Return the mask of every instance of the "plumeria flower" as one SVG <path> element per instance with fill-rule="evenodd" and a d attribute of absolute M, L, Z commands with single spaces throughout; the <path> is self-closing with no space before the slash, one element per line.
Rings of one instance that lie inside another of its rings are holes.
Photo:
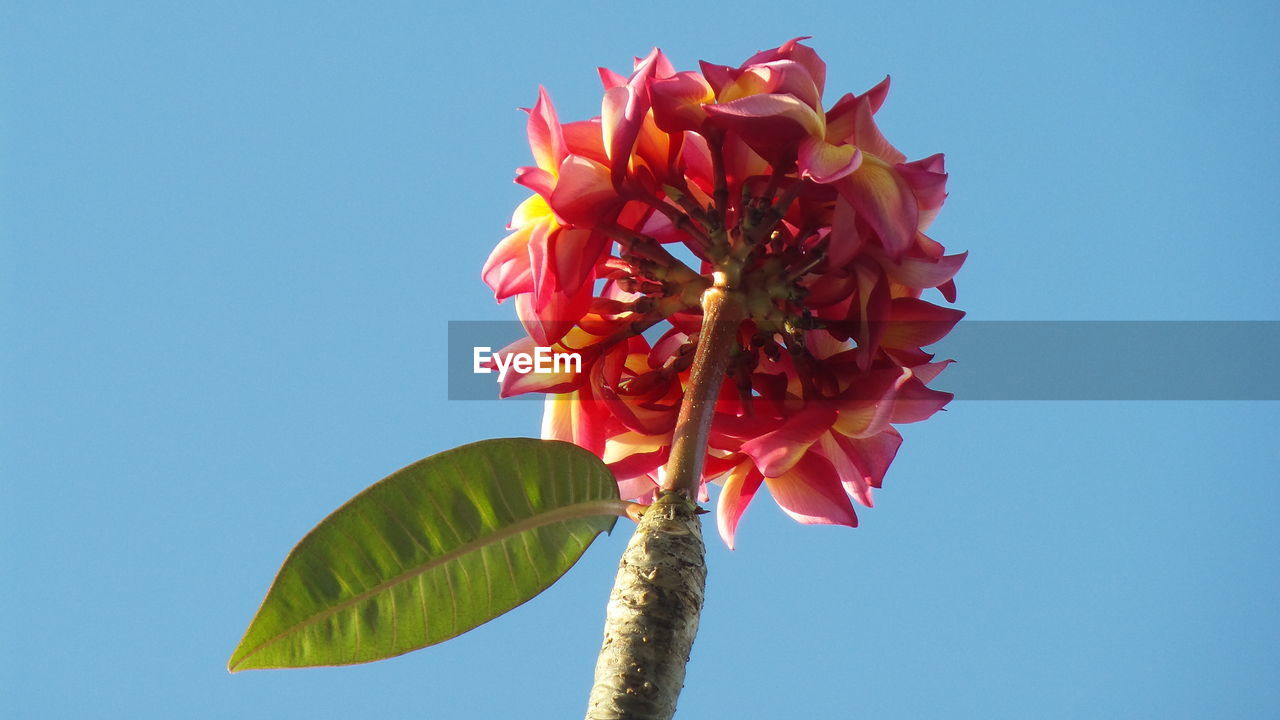
<path fill-rule="evenodd" d="M 544 90 L 529 113 L 528 133 L 535 164 L 519 169 L 516 181 L 531 191 L 484 267 L 483 278 L 500 301 L 512 297 L 528 336 L 503 352 L 526 352 L 536 345 L 581 355 L 581 373 L 507 373 L 501 394 L 546 393 L 543 437 L 573 442 L 601 456 L 614 472 L 623 497 L 649 501 L 659 491 L 702 328 L 701 295 L 716 282 L 730 282 L 746 306 L 714 412 L 702 475 L 702 500 L 708 483 L 718 483 L 717 518 L 722 539 L 732 548 L 740 518 L 763 486 L 785 512 L 801 523 L 857 525 L 854 502 L 869 508 L 903 440 L 895 425 L 925 420 L 949 403 L 952 395 L 927 387 L 948 364 L 922 349 L 944 337 L 964 313 L 923 299 L 933 288 L 944 302 L 956 301 L 954 277 L 966 259 L 925 234 L 946 199 L 946 172 L 942 154 L 912 161 L 887 141 L 873 119 L 888 95 L 888 78 L 861 94 L 845 94 L 829 105 L 824 101 L 826 66 L 801 37 L 755 55 L 736 67 L 702 63 L 698 71 L 677 71 L 658 49 L 636 60 L 629 76 L 601 68 L 604 91 L 600 117 L 562 124 Z M 676 245 L 692 253 L 693 266 L 677 259 Z"/>

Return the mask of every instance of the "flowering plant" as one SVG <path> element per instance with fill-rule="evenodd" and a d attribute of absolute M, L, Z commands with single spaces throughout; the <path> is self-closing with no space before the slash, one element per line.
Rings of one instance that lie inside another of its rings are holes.
<path fill-rule="evenodd" d="M 882 136 L 873 119 L 888 95 L 888 78 L 861 95 L 845 94 L 824 110 L 825 63 L 798 39 L 753 56 L 737 68 L 703 63 L 700 72 L 676 72 L 659 49 L 638 60 L 629 78 L 601 68 L 605 91 L 600 117 L 561 124 L 544 89 L 529 114 L 528 135 L 536 165 L 520 168 L 516 181 L 534 193 L 515 210 L 510 233 L 492 252 L 482 274 L 500 301 L 511 297 L 528 335 L 508 352 L 545 344 L 584 357 L 582 373 L 509 374 L 502 393 L 548 392 L 542 437 L 573 442 L 606 459 L 624 496 L 648 504 L 661 489 L 702 323 L 701 295 L 718 281 L 742 294 L 746 311 L 729 347 L 724 388 L 718 393 L 698 486 L 703 500 L 708 480 L 723 483 L 716 512 L 720 535 L 732 547 L 739 519 L 762 483 L 785 512 L 801 523 L 857 524 L 850 497 L 868 507 L 903 439 L 892 424 L 925 420 L 952 397 L 926 386 L 947 365 L 920 348 L 940 339 L 963 314 L 919 298 L 930 287 L 954 302 L 954 276 L 965 259 L 924 234 L 944 201 L 946 177 L 941 154 L 911 162 Z M 668 250 L 681 245 L 697 260 L 695 270 Z M 640 332 L 660 329 L 652 345 Z"/>
<path fill-rule="evenodd" d="M 481 273 L 500 301 L 512 298 L 527 336 L 495 356 L 503 395 L 546 393 L 542 439 L 490 439 L 427 457 L 376 483 L 326 518 L 290 552 L 229 664 L 231 670 L 358 663 L 396 655 L 452 638 L 534 597 L 569 569 L 595 537 L 626 515 L 637 521 L 611 597 L 587 718 L 671 718 L 701 611 L 706 572 L 698 503 L 709 499 L 707 483 L 720 483 L 716 523 L 731 548 L 740 518 L 763 484 L 783 510 L 801 523 L 857 524 L 853 500 L 868 507 L 903 439 L 893 425 L 927 419 L 953 398 L 927 386 L 948 364 L 922 349 L 943 337 L 964 313 L 921 299 L 930 288 L 951 303 L 964 254 L 949 254 L 925 233 L 946 198 L 942 155 L 910 161 L 882 136 L 873 118 L 887 96 L 888 82 L 824 103 L 826 64 L 799 38 L 754 55 L 738 67 L 702 63 L 699 71 L 678 72 L 656 48 L 625 76 L 601 69 L 604 93 L 600 117 L 562 124 L 545 90 L 529 111 L 528 133 L 535 164 L 518 170 L 516 181 L 530 190 Z M 581 362 L 545 369 L 512 359 L 574 353 Z"/>

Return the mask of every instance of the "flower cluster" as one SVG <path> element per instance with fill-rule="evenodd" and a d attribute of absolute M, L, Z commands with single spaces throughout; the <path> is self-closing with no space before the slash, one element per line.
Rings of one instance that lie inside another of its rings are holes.
<path fill-rule="evenodd" d="M 948 302 L 956 300 L 953 278 L 964 260 L 924 234 L 946 198 L 942 155 L 911 162 L 881 135 L 874 119 L 888 92 L 888 78 L 861 95 L 845 94 L 824 110 L 825 63 L 800 38 L 755 55 L 737 68 L 703 63 L 700 72 L 677 72 L 658 49 L 638 61 L 628 77 L 601 68 L 604 95 L 600 117 L 562 124 L 544 90 L 529 113 L 528 134 L 536 164 L 519 169 L 516 181 L 534 193 L 515 210 L 508 235 L 490 255 L 482 274 L 499 301 L 512 297 L 528 336 L 507 351 L 528 351 L 534 344 L 583 356 L 581 374 L 507 374 L 502 393 L 548 392 L 542 436 L 574 442 L 600 455 L 616 474 L 623 498 L 650 498 L 661 483 L 702 322 L 701 296 L 714 283 L 742 294 L 747 308 L 716 405 L 702 480 L 722 483 L 717 514 L 721 535 L 731 547 L 740 516 L 763 483 L 783 510 L 800 522 L 857 525 L 851 498 L 868 507 L 903 439 L 892 424 L 922 421 L 947 404 L 952 395 L 926 387 L 947 365 L 921 349 L 943 337 L 964 313 L 919 299 L 923 291 L 935 287 Z M 668 250 L 679 244 L 696 258 L 692 268 Z"/>

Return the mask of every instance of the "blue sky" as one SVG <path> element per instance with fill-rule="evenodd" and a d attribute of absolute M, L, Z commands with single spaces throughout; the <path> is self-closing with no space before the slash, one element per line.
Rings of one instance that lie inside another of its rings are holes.
<path fill-rule="evenodd" d="M 733 3 L 731 11 L 695 3 L 496 5 L 235 3 L 214 7 L 8 2 L 0 12 L 0 657 L 0 713 L 10 718 L 571 717 L 584 709 L 609 586 L 628 532 L 622 524 L 547 594 L 462 638 L 393 660 L 354 668 L 227 674 L 224 664 L 287 550 L 312 524 L 368 484 L 416 458 L 483 437 L 536 435 L 538 404 L 446 401 L 445 323 L 512 318 L 479 281 L 479 269 L 523 192 L 509 178 L 528 158 L 521 112 L 546 84 L 565 120 L 598 113 L 597 64 L 621 70 L 657 44 L 683 69 L 702 58 L 730 65 L 797 35 L 809 35 L 829 66 L 829 92 L 862 91 L 890 73 L 894 84 L 879 125 L 911 157 L 947 152 L 951 198 L 931 234 L 971 258 L 959 277 L 959 305 L 979 320 L 1276 320 L 1280 107 L 1279 9 L 1273 3 L 964 4 Z M 1280 593 L 1277 402 L 989 402 L 961 400 L 926 424 L 907 427 L 905 446 L 860 529 L 798 527 L 767 501 L 747 512 L 732 554 L 710 538 L 708 604 L 681 702 L 681 717 L 1074 718 L 1273 717 L 1280 713 Z M 1150 348 L 1150 363 L 1197 352 L 1189 343 Z M 1010 348 L 1031 363 L 1035 348 Z"/>

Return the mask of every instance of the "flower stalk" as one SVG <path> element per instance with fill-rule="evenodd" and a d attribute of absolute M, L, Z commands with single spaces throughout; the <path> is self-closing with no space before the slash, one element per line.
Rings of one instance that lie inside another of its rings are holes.
<path fill-rule="evenodd" d="M 719 281 L 702 295 L 703 324 L 686 394 L 681 406 L 661 494 L 643 515 L 623 555 L 607 609 L 603 645 L 597 662 L 586 720 L 667 720 L 673 716 L 698 625 L 704 598 L 706 569 L 699 511 L 694 501 L 699 486 L 717 397 L 746 312 L 741 294 Z"/>
<path fill-rule="evenodd" d="M 695 498 L 700 485 L 710 429 L 714 417 L 716 401 L 736 339 L 737 330 L 745 316 L 745 303 L 740 293 L 720 282 L 705 291 L 702 297 L 703 324 L 686 394 L 682 402 L 673 437 L 672 448 L 662 485 L 662 490 L 680 493 L 689 498 Z"/>

